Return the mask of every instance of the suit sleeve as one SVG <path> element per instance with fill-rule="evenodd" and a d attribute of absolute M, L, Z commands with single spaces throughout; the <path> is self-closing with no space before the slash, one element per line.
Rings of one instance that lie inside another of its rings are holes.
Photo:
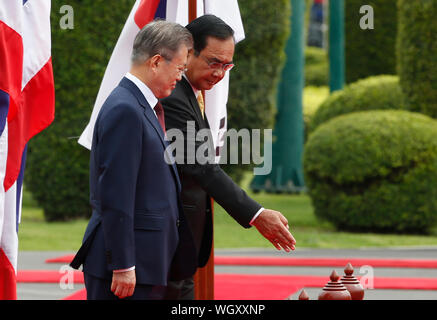
<path fill-rule="evenodd" d="M 99 173 L 98 186 L 98 191 L 101 201 L 102 225 L 107 253 L 105 254 L 110 255 L 109 269 L 114 270 L 128 268 L 135 265 L 135 248 L 133 223 L 137 178 L 141 160 L 142 140 L 142 121 L 134 107 L 122 104 L 114 107 L 104 115 L 99 123 L 97 148 Z"/>
<path fill-rule="evenodd" d="M 187 141 L 194 135 L 187 133 L 187 122 L 191 121 L 195 122 L 195 117 L 191 112 L 191 107 L 186 99 L 181 98 L 176 95 L 172 95 L 162 101 L 165 110 L 166 128 L 177 128 L 183 132 L 185 141 L 184 160 L 182 164 L 178 162 L 178 168 L 183 175 L 191 176 L 198 184 L 242 226 L 246 228 L 251 227 L 250 222 L 254 216 L 262 206 L 252 199 L 224 172 L 218 164 L 214 163 L 199 164 L 196 159 L 194 164 L 189 164 L 188 157 L 193 158 L 193 154 L 189 153 L 187 146 L 194 141 Z M 199 147 L 206 142 L 200 141 L 194 142 L 196 154 Z M 195 123 L 195 132 L 198 132 L 199 126 Z M 208 142 L 212 144 L 212 137 L 210 137 Z"/>

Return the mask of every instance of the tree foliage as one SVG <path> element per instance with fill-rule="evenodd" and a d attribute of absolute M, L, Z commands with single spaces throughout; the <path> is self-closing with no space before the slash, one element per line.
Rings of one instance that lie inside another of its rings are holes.
<path fill-rule="evenodd" d="M 64 220 L 76 217 L 90 216 L 91 210 L 89 199 L 89 151 L 78 144 L 77 140 L 88 122 L 107 63 L 126 19 L 132 7 L 132 0 L 120 0 L 115 4 L 109 5 L 104 0 L 72 0 L 68 2 L 74 10 L 74 29 L 62 29 L 59 23 L 62 16 L 59 12 L 62 4 L 53 0 L 51 15 L 52 41 L 52 59 L 54 72 L 56 103 L 55 119 L 51 126 L 29 142 L 27 165 L 25 180 L 26 185 L 44 211 L 46 220 Z"/>

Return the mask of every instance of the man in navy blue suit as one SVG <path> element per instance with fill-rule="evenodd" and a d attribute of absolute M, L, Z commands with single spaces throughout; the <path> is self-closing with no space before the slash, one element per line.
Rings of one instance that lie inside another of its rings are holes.
<path fill-rule="evenodd" d="M 82 263 L 88 299 L 115 299 L 119 298 L 142 299 L 162 299 L 168 281 L 189 276 L 196 272 L 194 244 L 183 214 L 180 196 L 180 183 L 176 167 L 165 160 L 165 150 L 168 144 L 165 140 L 165 127 L 163 109 L 158 99 L 168 96 L 180 80 L 186 67 L 188 51 L 192 46 L 192 37 L 188 30 L 178 24 L 162 21 L 154 21 L 143 28 L 135 38 L 132 56 L 132 67 L 104 103 L 97 118 L 93 135 L 90 163 L 90 199 L 93 211 L 82 245 L 71 264 L 72 268 L 78 268 Z"/>

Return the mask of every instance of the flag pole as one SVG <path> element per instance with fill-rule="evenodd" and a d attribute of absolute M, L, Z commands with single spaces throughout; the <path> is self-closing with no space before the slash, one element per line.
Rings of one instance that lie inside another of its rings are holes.
<path fill-rule="evenodd" d="M 189 0 L 189 22 L 197 18 L 197 0 Z"/>
<path fill-rule="evenodd" d="M 194 288 L 195 300 L 214 300 L 214 239 L 212 243 L 211 254 L 208 263 L 202 268 L 198 269 L 194 276 Z M 189 22 L 197 18 L 197 0 L 189 0 Z M 214 201 L 215 200 L 211 199 L 211 213 L 213 218 L 214 206 Z M 205 97 L 203 90 L 202 92 L 203 97 Z"/>

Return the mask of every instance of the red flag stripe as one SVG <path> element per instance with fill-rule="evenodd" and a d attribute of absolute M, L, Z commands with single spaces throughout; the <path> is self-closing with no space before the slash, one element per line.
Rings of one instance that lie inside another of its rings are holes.
<path fill-rule="evenodd" d="M 51 57 L 44 66 L 28 83 L 21 93 L 21 104 L 15 118 L 8 120 L 9 131 L 8 138 L 8 156 L 4 184 L 5 192 L 14 184 L 19 174 L 21 166 L 21 159 L 24 148 L 28 141 L 35 135 L 47 127 L 54 119 L 54 104 L 55 98 L 54 83 Z"/>
<path fill-rule="evenodd" d="M 158 7 L 160 0 L 142 0 L 135 14 L 134 19 L 135 22 L 137 26 L 141 29 L 148 23 L 154 19 L 156 11 Z"/>
<path fill-rule="evenodd" d="M 10 102 L 8 116 L 8 120 L 12 119 L 16 116 L 18 107 L 20 102 L 21 87 L 23 63 L 23 45 L 21 35 L 7 25 L 2 21 L 0 21 L 0 64 L 1 68 L 0 85 L 0 89 L 8 93 L 10 97 Z"/>
<path fill-rule="evenodd" d="M 1 283 L 0 290 L 0 300 L 17 300 L 16 287 L 16 276 L 15 271 L 13 267 L 8 258 L 1 247 L 0 250 L 0 285 Z"/>

